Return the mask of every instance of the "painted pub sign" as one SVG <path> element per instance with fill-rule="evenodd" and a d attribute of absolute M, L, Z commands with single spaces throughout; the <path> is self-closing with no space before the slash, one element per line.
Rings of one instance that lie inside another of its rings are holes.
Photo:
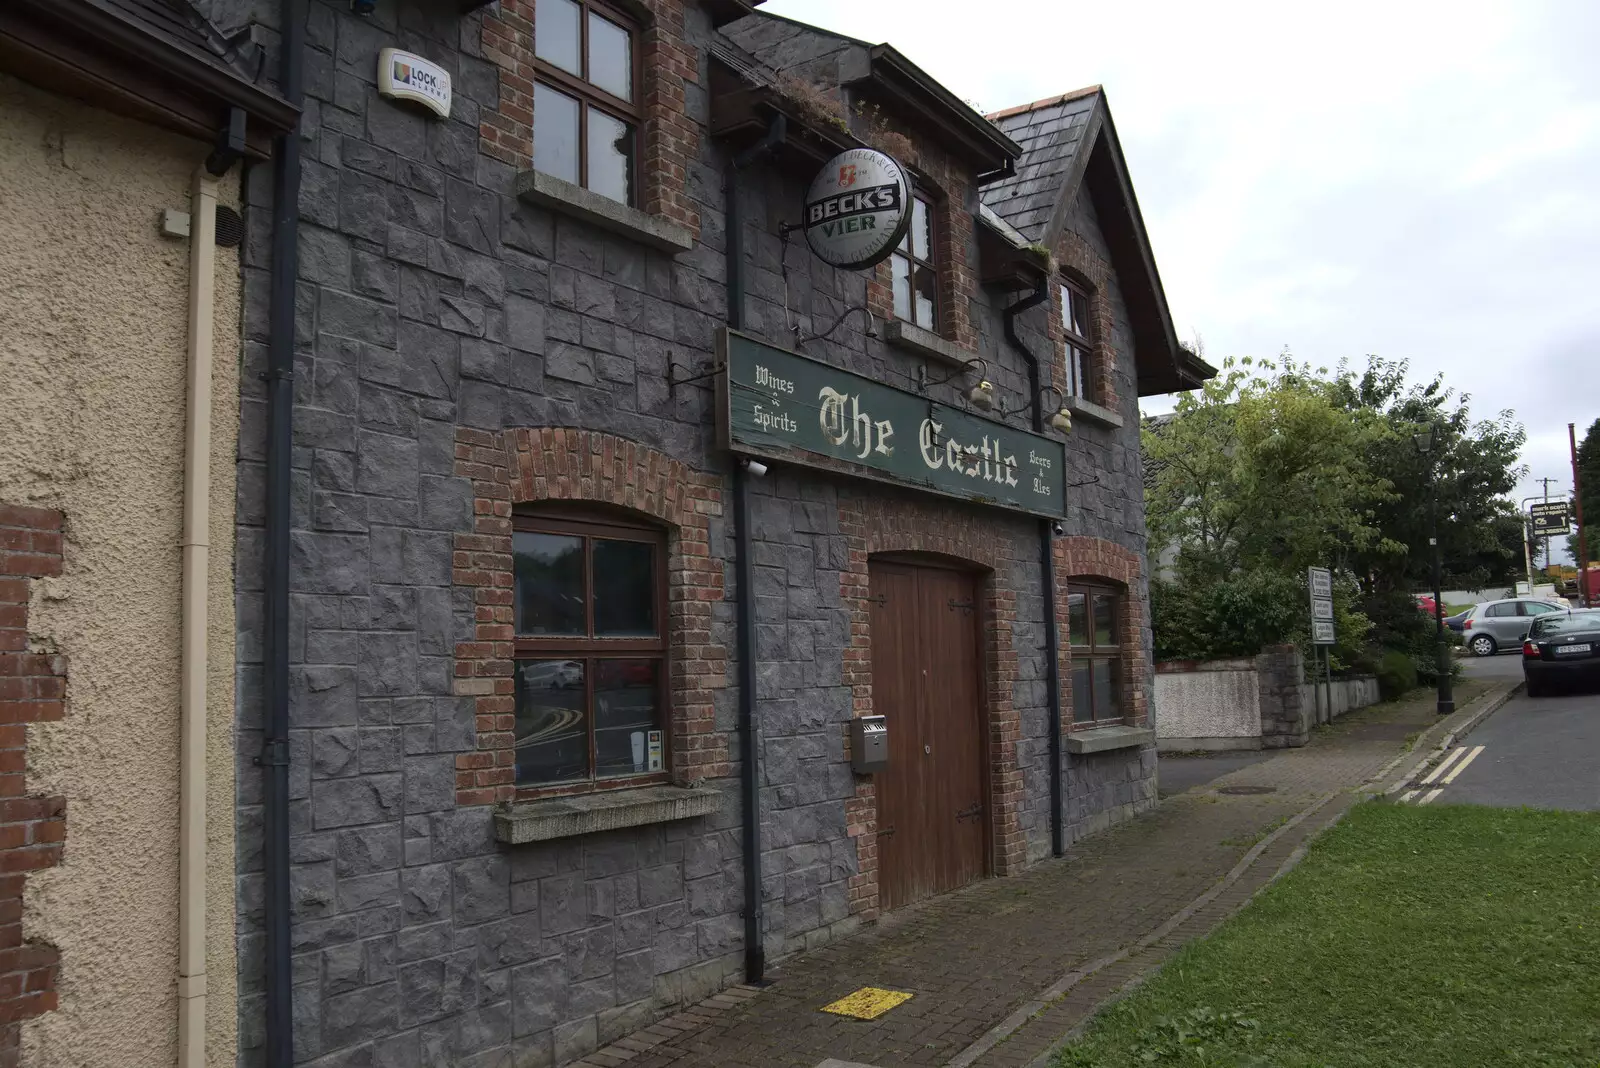
<path fill-rule="evenodd" d="M 1001 508 L 1055 518 L 1065 515 L 1065 449 L 1061 442 L 944 405 L 724 328 L 719 333 L 719 420 L 723 446 L 735 452 L 877 479 Z"/>

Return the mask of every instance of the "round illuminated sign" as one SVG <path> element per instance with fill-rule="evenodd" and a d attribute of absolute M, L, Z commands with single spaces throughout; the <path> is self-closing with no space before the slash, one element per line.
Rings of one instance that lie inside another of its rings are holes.
<path fill-rule="evenodd" d="M 808 188 L 804 211 L 804 230 L 812 251 L 831 266 L 854 270 L 871 267 L 887 258 L 909 229 L 911 218 L 911 183 L 905 170 L 894 158 L 870 148 L 857 148 L 843 152 L 827 162 Z"/>

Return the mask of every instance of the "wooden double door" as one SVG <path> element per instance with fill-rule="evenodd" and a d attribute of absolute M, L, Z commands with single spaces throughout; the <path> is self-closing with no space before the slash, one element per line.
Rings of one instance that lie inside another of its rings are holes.
<path fill-rule="evenodd" d="M 959 887 L 986 874 L 988 820 L 976 576 L 949 568 L 875 560 L 870 563 L 873 708 L 887 719 L 889 767 L 876 775 L 880 892 L 883 908 L 894 908 Z"/>

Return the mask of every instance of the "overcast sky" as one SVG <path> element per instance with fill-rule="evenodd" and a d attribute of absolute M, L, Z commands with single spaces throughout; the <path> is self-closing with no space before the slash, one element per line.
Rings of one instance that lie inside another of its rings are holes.
<path fill-rule="evenodd" d="M 895 47 L 986 113 L 1097 82 L 1105 86 L 1180 337 L 1202 339 L 1207 359 L 1292 352 L 1326 366 L 1369 353 L 1409 361 L 1417 380 L 1442 370 L 1480 418 L 1510 407 L 1529 430 L 1523 495 L 1540 491 L 1532 480 L 1548 474 L 1570 493 L 1567 422 L 1577 422 L 1579 437 L 1600 412 L 1600 43 L 1600 1 L 1354 2 L 1332 5 L 1054 0 L 988 0 L 980 5 L 928 0 L 768 0 L 762 9 Z"/>

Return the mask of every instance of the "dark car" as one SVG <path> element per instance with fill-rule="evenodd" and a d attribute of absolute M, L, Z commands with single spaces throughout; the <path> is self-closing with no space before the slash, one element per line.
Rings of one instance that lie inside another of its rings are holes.
<path fill-rule="evenodd" d="M 1528 696 L 1536 697 L 1545 694 L 1557 683 L 1600 683 L 1600 610 L 1582 609 L 1546 614 L 1534 620 L 1523 645 L 1523 668 Z"/>
<path fill-rule="evenodd" d="M 1466 619 L 1471 615 L 1475 606 L 1471 606 L 1453 615 L 1444 617 L 1443 621 L 1446 626 L 1457 633 L 1463 633 Z"/>

